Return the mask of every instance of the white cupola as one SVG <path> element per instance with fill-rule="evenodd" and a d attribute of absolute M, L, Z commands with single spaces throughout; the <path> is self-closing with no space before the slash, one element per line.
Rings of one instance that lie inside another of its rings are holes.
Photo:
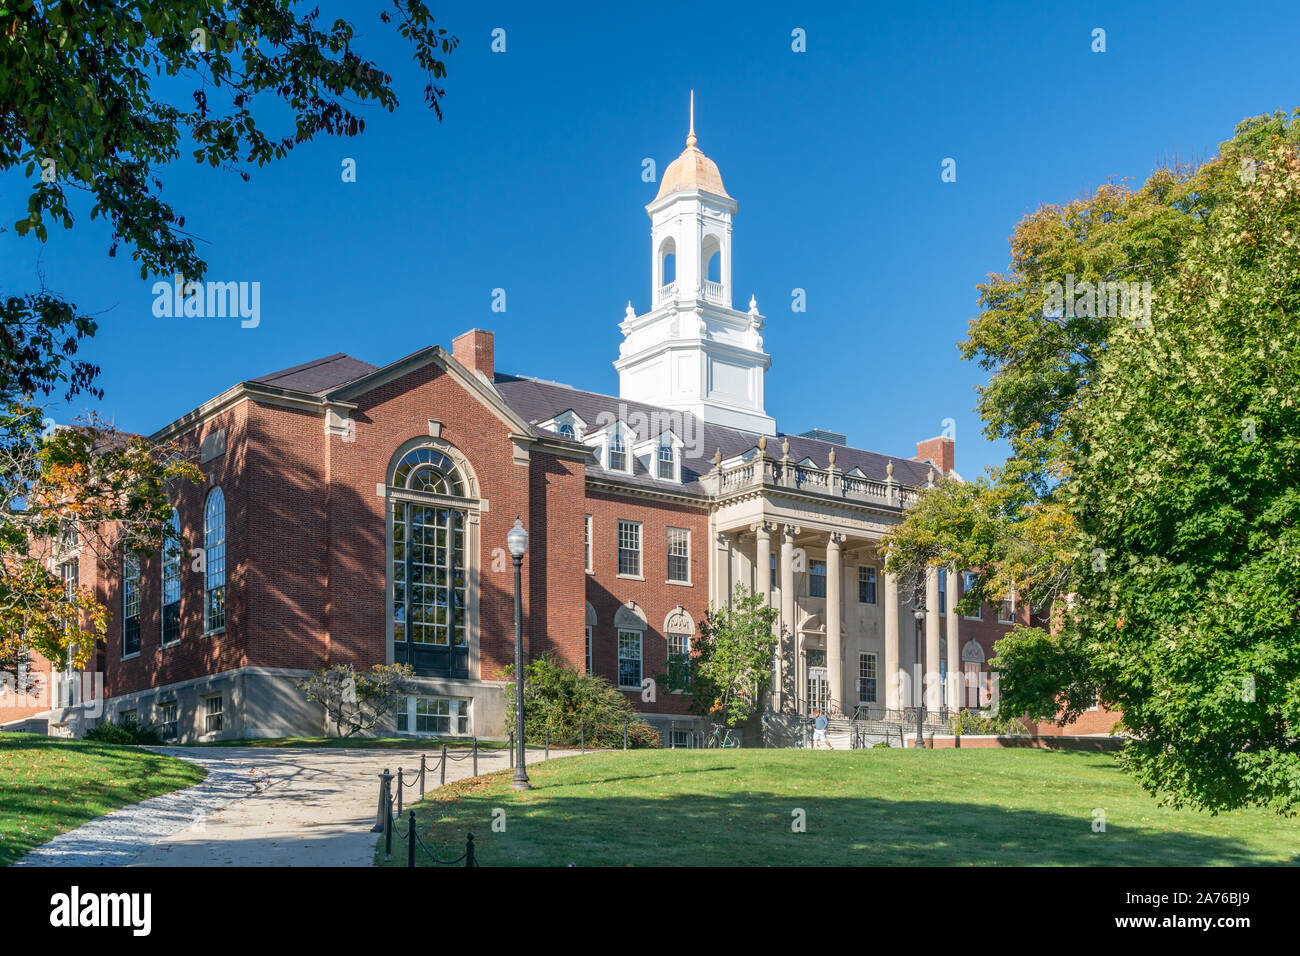
<path fill-rule="evenodd" d="M 752 297 L 748 313 L 732 309 L 732 221 L 738 203 L 726 193 L 718 166 L 697 148 L 692 91 L 689 130 L 684 151 L 665 169 L 656 198 L 645 208 L 651 220 L 651 310 L 639 316 L 630 305 L 620 328 L 625 335 L 615 367 L 620 377 L 620 397 L 660 407 L 692 412 L 704 421 L 769 434 L 776 434 L 776 422 L 764 413 L 764 376 L 771 358 L 762 351 L 763 320 Z"/>

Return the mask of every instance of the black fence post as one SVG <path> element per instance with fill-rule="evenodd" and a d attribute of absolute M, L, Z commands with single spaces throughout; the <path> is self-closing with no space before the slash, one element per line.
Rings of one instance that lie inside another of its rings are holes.
<path fill-rule="evenodd" d="M 472 832 L 467 834 L 465 861 L 466 867 L 474 867 L 476 863 L 474 836 Z"/>
<path fill-rule="evenodd" d="M 408 844 L 408 868 L 413 868 L 415 864 L 416 832 L 416 819 L 414 810 L 410 810 L 409 815 Z"/>
<path fill-rule="evenodd" d="M 420 796 L 422 801 L 425 796 L 426 772 L 426 756 L 423 752 L 421 756 L 419 780 Z"/>
<path fill-rule="evenodd" d="M 477 737 L 474 737 L 473 742 L 473 776 L 478 776 L 478 748 Z"/>
<path fill-rule="evenodd" d="M 623 748 L 625 752 L 628 748 L 628 723 L 626 720 L 623 730 Z"/>
<path fill-rule="evenodd" d="M 509 756 L 509 766 L 513 769 L 515 761 L 514 759 L 515 755 L 515 740 L 514 733 L 512 730 L 509 736 L 510 745 Z"/>
<path fill-rule="evenodd" d="M 396 814 L 399 816 L 403 813 L 404 775 L 404 770 L 399 765 L 398 775 L 397 802 Z"/>
<path fill-rule="evenodd" d="M 440 769 L 440 785 L 445 785 L 446 779 L 447 748 L 444 741 L 441 748 Z"/>

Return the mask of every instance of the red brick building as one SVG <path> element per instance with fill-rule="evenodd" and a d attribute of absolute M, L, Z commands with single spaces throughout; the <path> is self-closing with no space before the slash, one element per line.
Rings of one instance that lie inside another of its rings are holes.
<path fill-rule="evenodd" d="M 835 432 L 780 433 L 764 408 L 763 319 L 752 296 L 747 312 L 732 308 L 731 233 L 737 206 L 692 134 L 646 210 L 651 220 L 651 308 L 639 316 L 629 302 L 618 360 L 619 398 L 495 370 L 493 334 L 477 329 L 379 367 L 341 353 L 242 382 L 161 428 L 152 438 L 176 440 L 197 459 L 206 482 L 174 489 L 179 531 L 194 548 L 108 568 L 77 568 L 77 554 L 56 554 L 51 563 L 93 588 L 115 615 L 96 664 L 107 718 L 135 717 L 180 740 L 323 733 L 323 716 L 296 688 L 298 679 L 327 664 L 410 663 L 417 687 L 390 732 L 503 736 L 507 690 L 502 671 L 513 659 L 513 571 L 505 536 L 517 519 L 529 532 L 521 588 L 525 654 L 547 654 L 605 676 L 674 744 L 700 728 L 681 698 L 652 684 L 673 655 L 686 655 L 708 608 L 730 601 L 737 585 L 760 593 L 780 610 L 779 643 L 769 700 L 783 712 L 896 710 L 916 703 L 900 675 L 932 673 L 929 708 L 987 705 L 992 693 L 985 665 L 1006 622 L 957 618 L 958 586 L 933 573 L 925 584 L 919 619 L 884 569 L 878 541 L 935 474 L 954 474 L 955 444 L 946 436 L 919 443 L 915 457 L 891 457 L 852 447 Z M 76 732 L 101 714 L 75 706 L 71 690 L 42 713 L 56 732 Z"/>

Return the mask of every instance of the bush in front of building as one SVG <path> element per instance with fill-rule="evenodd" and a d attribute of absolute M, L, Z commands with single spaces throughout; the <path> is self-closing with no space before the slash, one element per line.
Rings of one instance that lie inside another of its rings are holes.
<path fill-rule="evenodd" d="M 1026 736 L 1029 730 L 1021 718 L 1004 716 L 990 717 L 967 710 L 962 710 L 948 720 L 947 733 L 964 735 Z"/>
<path fill-rule="evenodd" d="M 638 717 L 625 696 L 601 676 L 584 673 L 565 665 L 552 654 L 527 663 L 524 672 L 524 695 L 525 739 L 531 744 L 544 744 L 548 732 L 551 746 L 579 745 L 580 740 L 591 748 L 622 748 L 626 725 L 628 747 L 659 747 L 659 732 Z M 510 693 L 507 709 L 507 727 L 515 727 L 514 694 Z M 513 681 L 513 665 L 506 667 L 507 676 Z"/>
<path fill-rule="evenodd" d="M 127 718 L 118 723 L 104 721 L 87 730 L 85 734 L 86 740 L 104 743 L 132 745 L 157 745 L 163 742 L 157 729 L 151 725 L 138 723 L 133 718 Z"/>

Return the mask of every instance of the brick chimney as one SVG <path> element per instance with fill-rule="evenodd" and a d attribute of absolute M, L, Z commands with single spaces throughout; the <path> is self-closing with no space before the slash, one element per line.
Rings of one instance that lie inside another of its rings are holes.
<path fill-rule="evenodd" d="M 475 328 L 464 333 L 453 339 L 453 356 L 463 365 L 473 371 L 480 372 L 491 383 L 494 375 L 494 337 L 492 332 Z"/>
<path fill-rule="evenodd" d="M 921 461 L 929 461 L 933 463 L 937 472 L 943 475 L 949 474 L 955 468 L 955 439 L 941 436 L 924 440 L 917 443 L 917 453 L 914 460 Z"/>

